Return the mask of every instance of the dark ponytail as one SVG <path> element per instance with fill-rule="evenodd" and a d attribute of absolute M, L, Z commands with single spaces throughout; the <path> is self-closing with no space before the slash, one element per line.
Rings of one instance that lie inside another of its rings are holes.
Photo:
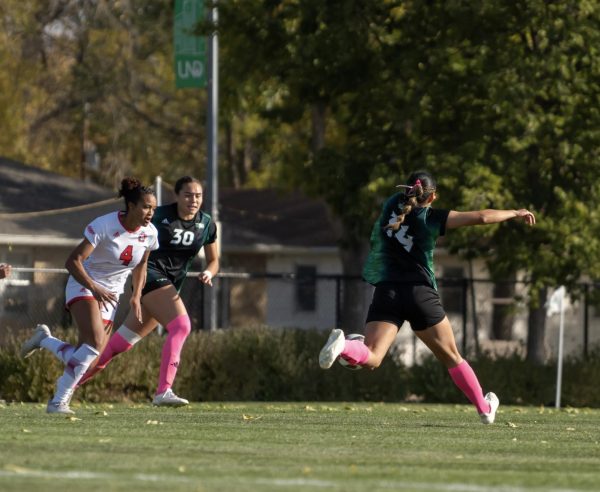
<path fill-rule="evenodd" d="M 425 202 L 435 191 L 437 186 L 435 180 L 431 174 L 425 171 L 417 171 L 412 173 L 409 177 L 406 185 L 399 185 L 407 189 L 399 200 L 398 206 L 399 210 L 395 223 L 389 224 L 384 227 L 385 230 L 390 229 L 396 233 L 405 219 L 405 216 L 409 214 L 413 208 Z"/>

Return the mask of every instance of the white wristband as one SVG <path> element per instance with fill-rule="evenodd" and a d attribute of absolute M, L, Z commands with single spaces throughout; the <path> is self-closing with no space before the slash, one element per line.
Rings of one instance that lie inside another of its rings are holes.
<path fill-rule="evenodd" d="M 213 277 L 213 275 L 210 270 L 206 270 L 202 272 L 202 275 L 206 275 L 210 281 Z"/>

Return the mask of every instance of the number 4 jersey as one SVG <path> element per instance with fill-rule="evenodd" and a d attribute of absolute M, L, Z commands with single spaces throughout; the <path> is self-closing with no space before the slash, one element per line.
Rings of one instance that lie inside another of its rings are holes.
<path fill-rule="evenodd" d="M 159 249 L 151 253 L 148 264 L 148 274 L 147 283 L 160 278 L 166 277 L 174 284 L 176 288 L 180 289 L 193 260 L 204 245 L 214 243 L 217 237 L 216 226 L 209 215 L 200 210 L 192 220 L 184 220 L 178 217 L 176 202 L 157 208 L 152 221 L 158 230 L 159 244 Z"/>
<path fill-rule="evenodd" d="M 126 229 L 122 222 L 123 212 L 114 212 L 98 217 L 87 226 L 84 232 L 84 236 L 94 247 L 92 254 L 83 262 L 83 266 L 90 277 L 96 282 L 107 288 L 112 292 L 120 295 L 123 291 L 126 280 L 130 272 L 139 264 L 147 250 L 154 250 L 158 248 L 158 232 L 153 224 L 142 226 L 132 231 Z"/>

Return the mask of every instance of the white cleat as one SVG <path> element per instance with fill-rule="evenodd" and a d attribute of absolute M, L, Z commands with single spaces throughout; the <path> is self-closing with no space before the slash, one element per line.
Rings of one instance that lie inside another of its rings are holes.
<path fill-rule="evenodd" d="M 170 388 L 160 394 L 155 395 L 151 405 L 158 406 L 165 406 L 178 407 L 188 405 L 189 401 L 186 399 L 178 397 Z"/>
<path fill-rule="evenodd" d="M 34 352 L 40 349 L 40 344 L 43 340 L 51 335 L 50 329 L 44 324 L 38 324 L 32 336 L 27 340 L 23 344 L 21 348 L 21 357 L 26 358 L 30 357 Z"/>
<path fill-rule="evenodd" d="M 490 411 L 487 413 L 480 413 L 481 422 L 484 424 L 490 424 L 494 423 L 497 410 L 499 406 L 499 400 L 497 396 L 492 392 L 490 392 L 485 395 L 484 399 L 489 403 L 490 407 Z"/>
<path fill-rule="evenodd" d="M 340 329 L 333 329 L 326 343 L 321 350 L 319 356 L 319 364 L 322 369 L 329 369 L 344 349 L 345 343 L 345 339 L 344 332 Z"/>
<path fill-rule="evenodd" d="M 47 405 L 46 413 L 51 414 L 55 414 L 72 415 L 76 413 L 70 409 L 68 402 L 64 402 L 60 401 L 58 402 L 54 402 L 50 400 Z"/>

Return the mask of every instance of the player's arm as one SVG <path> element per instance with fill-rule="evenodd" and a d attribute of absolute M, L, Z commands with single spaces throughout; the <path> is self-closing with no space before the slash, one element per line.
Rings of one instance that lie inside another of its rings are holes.
<path fill-rule="evenodd" d="M 95 247 L 90 243 L 88 239 L 83 239 L 79 245 L 73 250 L 66 260 L 65 267 L 78 283 L 90 290 L 98 301 L 103 304 L 109 303 L 115 306 L 118 300 L 116 295 L 105 288 L 98 284 L 88 275 L 83 266 L 83 262 L 90 256 Z"/>
<path fill-rule="evenodd" d="M 133 291 L 130 300 L 130 306 L 137 319 L 142 323 L 142 316 L 141 299 L 142 291 L 146 281 L 147 273 L 147 266 L 150 250 L 147 250 L 138 265 L 132 270 L 132 279 Z"/>
<path fill-rule="evenodd" d="M 205 270 L 200 274 L 199 279 L 204 283 L 212 286 L 212 279 L 217 273 L 219 269 L 219 264 L 218 251 L 216 242 L 215 242 L 204 245 L 205 256 L 207 263 Z"/>
<path fill-rule="evenodd" d="M 486 210 L 461 212 L 453 210 L 449 212 L 446 223 L 446 228 L 450 229 L 468 226 L 491 224 L 498 223 L 517 218 L 522 219 L 526 224 L 531 225 L 535 224 L 535 217 L 533 213 L 525 209 L 513 210 L 507 210 L 485 209 Z"/>

